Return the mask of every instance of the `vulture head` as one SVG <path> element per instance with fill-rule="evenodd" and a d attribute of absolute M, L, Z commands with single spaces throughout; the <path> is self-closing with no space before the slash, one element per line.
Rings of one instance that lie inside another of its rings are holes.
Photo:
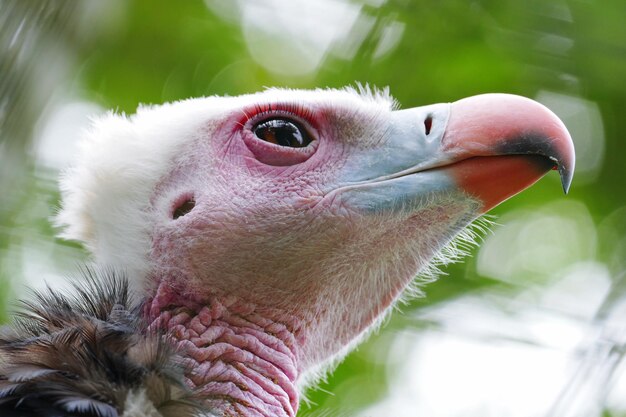
<path fill-rule="evenodd" d="M 63 207 L 57 219 L 66 237 L 84 242 L 97 265 L 124 273 L 142 297 L 141 315 L 147 330 L 165 332 L 184 362 L 186 387 L 205 396 L 207 406 L 217 415 L 264 416 L 295 416 L 301 389 L 329 369 L 384 317 L 420 273 L 454 255 L 454 239 L 463 236 L 468 225 L 486 211 L 532 184 L 553 168 L 558 170 L 565 192 L 571 183 L 575 154 L 567 129 L 552 112 L 530 99 L 504 94 L 481 95 L 450 103 L 400 110 L 388 93 L 349 89 L 302 91 L 277 89 L 236 97 L 211 97 L 141 108 L 132 116 L 109 114 L 96 120 L 84 141 L 79 161 L 62 180 Z"/>

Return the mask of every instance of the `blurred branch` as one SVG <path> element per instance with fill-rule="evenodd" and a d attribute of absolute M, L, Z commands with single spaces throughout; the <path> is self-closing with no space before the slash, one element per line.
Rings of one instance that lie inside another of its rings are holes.
<path fill-rule="evenodd" d="M 76 26 L 71 23 L 78 17 L 76 12 L 78 2 L 60 0 L 56 1 L 2 0 L 0 4 L 0 190 L 21 190 L 29 177 L 27 173 L 31 165 L 28 155 L 28 147 L 32 140 L 33 128 L 50 99 L 57 81 L 56 74 L 52 71 L 54 62 L 40 59 L 42 54 L 47 58 L 54 59 L 54 51 L 46 50 L 49 41 L 66 38 L 69 32 Z M 3 197 L 0 201 L 0 214 L 5 222 L 20 199 L 16 192 L 3 192 Z M 0 234 L 0 250 L 2 246 L 2 234 Z"/>
<path fill-rule="evenodd" d="M 617 369 L 624 360 L 624 356 L 626 352 L 626 324 L 623 319 L 623 314 L 626 301 L 626 271 L 615 279 L 611 290 L 605 299 L 595 318 L 589 327 L 591 333 L 587 345 L 582 347 L 581 358 L 575 358 L 579 364 L 571 380 L 546 417 L 602 417 L 607 397 L 615 381 Z"/>

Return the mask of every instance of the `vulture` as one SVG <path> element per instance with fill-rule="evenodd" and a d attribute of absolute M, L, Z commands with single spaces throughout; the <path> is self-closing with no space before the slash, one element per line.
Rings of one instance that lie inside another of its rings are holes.
<path fill-rule="evenodd" d="M 403 295 L 420 293 L 415 277 L 458 255 L 454 242 L 471 238 L 468 226 L 486 211 L 536 182 L 550 170 L 557 170 L 566 193 L 574 171 L 574 147 L 565 126 L 548 108 L 527 98 L 505 94 L 484 94 L 453 102 L 401 110 L 386 90 L 346 88 L 307 91 L 276 89 L 235 97 L 207 97 L 139 108 L 133 116 L 110 113 L 96 119 L 81 143 L 80 157 L 61 179 L 62 205 L 56 220 L 65 238 L 81 241 L 93 256 L 93 264 L 83 271 L 88 278 L 68 293 L 50 289 L 25 302 L 13 325 L 0 334 L 0 415 L 5 416 L 95 417 L 194 416 L 295 417 L 303 388 L 316 382 L 378 325 Z"/>

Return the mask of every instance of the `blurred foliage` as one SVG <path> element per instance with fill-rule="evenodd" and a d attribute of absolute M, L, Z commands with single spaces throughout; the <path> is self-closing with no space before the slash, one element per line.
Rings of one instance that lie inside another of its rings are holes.
<path fill-rule="evenodd" d="M 98 2 L 0 0 L 0 202 L 0 304 L 11 298 L 10 284 L 20 283 L 37 270 L 21 249 L 25 241 L 49 242 L 58 271 L 68 270 L 85 255 L 75 245 L 54 239 L 55 232 L 48 222 L 59 202 L 55 182 L 57 171 L 38 165 L 33 140 L 39 119 L 58 95 L 95 102 L 105 108 L 132 113 L 140 103 L 156 103 L 206 95 L 232 95 L 257 91 L 269 85 L 299 88 L 339 87 L 357 82 L 388 87 L 403 107 L 453 100 L 475 94 L 498 91 L 534 97 L 543 90 L 582 98 L 596 103 L 601 111 L 606 152 L 597 178 L 574 183 L 569 198 L 584 202 L 597 225 L 625 204 L 626 113 L 626 3 L 622 0 L 587 1 L 581 0 L 474 0 L 424 1 L 396 0 L 363 2 L 361 12 L 372 24 L 349 58 L 328 53 L 316 71 L 302 75 L 276 74 L 253 59 L 241 26 L 206 5 L 214 2 L 149 0 Z M 338 410 L 349 414 L 384 397 L 388 389 L 387 377 L 394 372 L 378 358 L 398 329 L 422 325 L 407 315 L 395 315 L 382 332 L 387 336 L 368 341 L 346 359 L 322 388 L 308 394 L 312 407 L 303 406 L 301 415 L 323 415 L 321 410 Z M 425 288 L 427 298 L 415 300 L 401 308 L 408 313 L 502 282 L 476 274 L 476 259 L 470 258 L 463 264 L 446 267 L 447 276 Z M 556 175 L 494 210 L 496 215 L 522 208 L 531 210 L 560 197 Z M 379 56 L 376 51 L 390 22 L 404 27 L 397 45 Z M 611 246 L 623 236 L 600 244 L 599 258 L 623 268 L 626 257 Z M 625 230 L 621 216 L 610 225 L 611 230 Z M 7 318 L 0 307 L 0 320 Z"/>

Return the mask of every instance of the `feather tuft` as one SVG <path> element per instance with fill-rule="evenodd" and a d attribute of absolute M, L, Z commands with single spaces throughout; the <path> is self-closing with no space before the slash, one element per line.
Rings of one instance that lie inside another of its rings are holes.
<path fill-rule="evenodd" d="M 125 417 L 129 398 L 136 398 L 140 391 L 146 403 L 161 415 L 191 416 L 206 412 L 201 405 L 201 398 L 186 386 L 182 361 L 175 349 L 168 343 L 166 336 L 148 330 L 140 315 L 142 304 L 132 299 L 127 280 L 112 271 L 98 272 L 87 268 L 82 271 L 86 277 L 85 284 L 74 284 L 72 294 L 60 293 L 49 288 L 43 292 L 35 292 L 31 300 L 22 302 L 23 311 L 19 313 L 12 328 L 0 331 L 0 415 L 14 417 L 48 416 L 63 417 Z"/>

